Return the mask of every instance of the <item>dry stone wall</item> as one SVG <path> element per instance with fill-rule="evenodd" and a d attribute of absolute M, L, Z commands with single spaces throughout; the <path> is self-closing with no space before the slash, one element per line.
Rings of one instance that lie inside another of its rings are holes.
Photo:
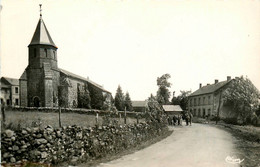
<path fill-rule="evenodd" d="M 53 127 L 49 126 L 43 129 L 37 128 L 25 128 L 14 131 L 10 130 L 6 130 L 1 134 L 2 154 L 2 163 L 18 163 L 22 161 L 37 162 L 53 164 L 70 161 L 70 162 L 87 161 L 103 157 L 107 155 L 115 154 L 129 148 L 134 147 L 143 142 L 168 132 L 168 127 L 163 123 L 155 121 L 148 123 L 143 123 L 131 125 L 114 125 L 90 127 L 70 126 L 54 129 Z"/>

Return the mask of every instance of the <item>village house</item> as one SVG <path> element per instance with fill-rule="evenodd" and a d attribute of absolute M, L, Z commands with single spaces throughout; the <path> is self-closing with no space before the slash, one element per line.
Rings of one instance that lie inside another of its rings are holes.
<path fill-rule="evenodd" d="M 1 86 L 0 84 L 1 90 L 1 95 L 0 93 L 1 100 L 1 104 L 5 103 L 5 105 L 10 106 L 18 106 L 19 104 L 19 80 L 14 78 L 2 77 L 1 78 Z"/>
<path fill-rule="evenodd" d="M 57 50 L 58 48 L 53 41 L 45 25 L 41 15 L 39 20 L 35 31 L 31 41 L 28 47 L 28 52 L 29 62 L 27 67 L 21 76 L 19 80 L 20 90 L 20 106 L 37 107 L 56 107 L 60 106 L 67 107 L 79 107 L 80 100 L 85 99 L 79 97 L 81 93 L 88 97 L 89 108 L 102 109 L 106 104 L 108 108 L 111 103 L 112 96 L 110 92 L 104 89 L 103 87 L 87 78 L 82 77 L 62 69 L 58 67 L 57 56 Z"/>
<path fill-rule="evenodd" d="M 147 101 L 132 101 L 132 103 L 133 111 L 138 112 L 145 112 L 147 107 Z"/>
<path fill-rule="evenodd" d="M 179 106 L 181 105 L 162 105 L 163 109 L 166 114 L 170 116 L 171 114 L 171 116 L 176 115 L 180 115 L 183 111 L 181 107 Z"/>
<path fill-rule="evenodd" d="M 231 77 L 229 76 L 228 75 L 227 80 L 219 82 L 217 79 L 214 84 L 208 84 L 204 86 L 203 87 L 201 83 L 200 82 L 199 89 L 194 92 L 190 95 L 189 94 L 188 107 L 188 111 L 189 111 L 195 116 L 199 117 L 212 116 L 216 116 L 218 109 L 219 106 L 220 108 L 220 116 L 224 116 L 224 117 L 228 114 L 232 114 L 232 108 L 229 106 L 222 105 L 221 101 L 222 101 L 221 93 L 225 90 L 232 81 Z"/>

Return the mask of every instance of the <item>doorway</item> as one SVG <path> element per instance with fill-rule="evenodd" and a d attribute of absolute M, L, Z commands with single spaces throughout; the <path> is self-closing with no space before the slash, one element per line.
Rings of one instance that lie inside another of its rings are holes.
<path fill-rule="evenodd" d="M 40 98 L 36 96 L 36 98 L 35 96 L 33 100 L 34 104 L 34 107 L 40 107 Z"/>

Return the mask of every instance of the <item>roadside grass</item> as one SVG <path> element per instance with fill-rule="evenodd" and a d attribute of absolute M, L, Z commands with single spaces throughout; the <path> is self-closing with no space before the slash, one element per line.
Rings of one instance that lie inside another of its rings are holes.
<path fill-rule="evenodd" d="M 224 123 L 224 121 L 220 120 L 216 126 L 216 121 L 207 121 L 206 119 L 200 118 L 196 118 L 196 116 L 193 120 L 194 123 L 209 124 L 213 126 L 215 126 L 224 130 L 228 132 L 233 135 L 236 139 L 234 143 L 239 155 L 234 155 L 239 157 L 245 160 L 239 165 L 242 167 L 260 167 L 260 127 L 258 127 L 250 125 L 243 126 Z"/>
<path fill-rule="evenodd" d="M 245 160 L 239 165 L 242 167 L 251 167 L 255 166 L 256 167 L 260 166 L 260 127 L 250 126 L 243 126 L 227 124 L 221 122 L 217 125 L 214 126 L 216 126 L 227 131 L 233 135 L 236 139 L 235 144 L 236 149 L 240 152 L 240 157 Z M 213 125 L 213 121 L 211 124 Z"/>
<path fill-rule="evenodd" d="M 5 113 L 6 120 L 5 122 L 6 128 L 13 129 L 23 128 L 30 127 L 37 127 L 35 126 L 42 128 L 47 127 L 45 126 L 50 125 L 54 128 L 59 128 L 59 114 L 56 112 L 50 112 L 28 111 L 18 111 L 7 110 Z M 61 125 L 64 126 L 69 126 L 74 125 L 88 127 L 92 127 L 96 125 L 102 125 L 104 122 L 103 116 L 99 116 L 98 118 L 98 122 L 96 122 L 96 116 L 94 115 L 90 115 L 82 113 L 83 114 L 77 113 L 61 113 Z M 133 118 L 127 117 L 127 121 L 126 119 L 127 124 L 133 124 L 137 122 L 137 120 Z M 124 124 L 124 118 L 112 118 L 109 120 L 117 120 L 119 125 L 120 124 Z M 145 120 L 140 118 L 139 122 L 143 122 Z"/>

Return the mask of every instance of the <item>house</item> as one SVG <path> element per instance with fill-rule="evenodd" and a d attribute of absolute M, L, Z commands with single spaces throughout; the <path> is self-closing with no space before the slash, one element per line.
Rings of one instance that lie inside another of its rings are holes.
<path fill-rule="evenodd" d="M 168 115 L 178 115 L 182 113 L 180 112 L 183 112 L 182 108 L 178 105 L 162 105 L 164 112 Z"/>
<path fill-rule="evenodd" d="M 231 109 L 227 106 L 222 106 L 221 104 L 222 98 L 221 94 L 228 86 L 232 81 L 231 77 L 227 75 L 227 79 L 224 81 L 219 82 L 218 80 L 215 80 L 214 84 L 208 84 L 204 86 L 203 87 L 201 83 L 199 86 L 199 89 L 192 93 L 188 98 L 188 110 L 195 116 L 202 117 L 209 116 L 213 116 L 217 115 L 218 107 L 220 107 L 220 112 L 223 116 L 223 114 L 227 114 L 230 110 Z"/>
<path fill-rule="evenodd" d="M 1 78 L 1 92 L 0 96 L 1 100 L 1 104 L 5 103 L 6 105 L 11 106 L 19 105 L 19 80 L 14 78 L 2 77 Z"/>
<path fill-rule="evenodd" d="M 133 111 L 138 112 L 146 112 L 147 105 L 147 101 L 132 101 Z"/>
<path fill-rule="evenodd" d="M 51 37 L 42 18 L 40 14 L 40 18 L 30 44 L 28 46 L 28 53 L 29 61 L 28 65 L 19 80 L 20 90 L 20 105 L 28 107 L 56 107 L 60 106 L 67 107 L 82 107 L 83 103 L 87 103 L 88 108 L 103 109 L 106 104 L 107 108 L 112 102 L 112 97 L 111 93 L 103 88 L 103 87 L 87 78 L 82 77 L 62 69 L 58 67 L 58 60 L 57 47 Z M 76 56 L 72 56 L 71 59 L 73 60 Z M 84 95 L 87 98 L 80 98 Z M 82 99 L 86 101 L 82 103 Z"/>

